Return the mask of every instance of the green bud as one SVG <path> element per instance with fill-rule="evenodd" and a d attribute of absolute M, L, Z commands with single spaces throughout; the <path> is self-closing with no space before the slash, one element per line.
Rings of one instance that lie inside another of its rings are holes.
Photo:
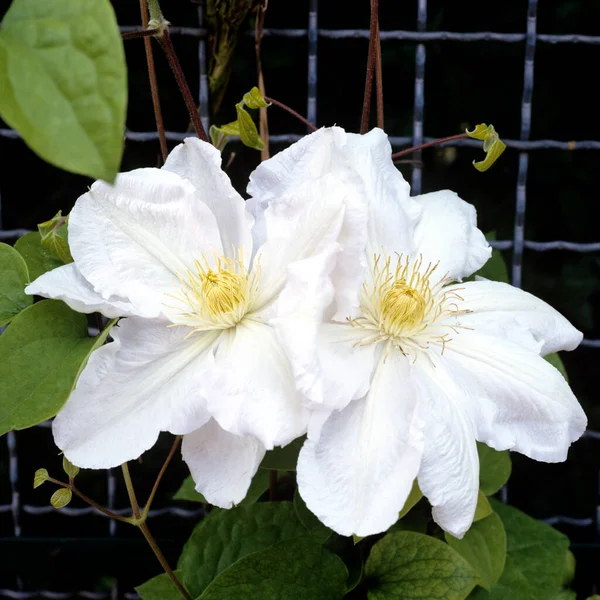
<path fill-rule="evenodd" d="M 473 131 L 466 130 L 467 135 L 472 138 L 484 141 L 483 148 L 486 153 L 486 158 L 482 161 L 473 161 L 474 166 L 479 172 L 487 171 L 492 165 L 506 149 L 506 145 L 500 140 L 498 134 L 492 125 L 478 124 Z"/>
<path fill-rule="evenodd" d="M 76 466 L 71 463 L 64 455 L 63 457 L 63 469 L 65 472 L 71 479 L 75 477 L 79 473 L 80 469 Z"/>
<path fill-rule="evenodd" d="M 46 469 L 42 468 L 37 470 L 34 475 L 33 484 L 33 488 L 35 489 L 44 483 L 49 479 L 49 474 Z"/>
<path fill-rule="evenodd" d="M 72 491 L 67 488 L 60 488 L 54 492 L 50 500 L 51 505 L 56 509 L 59 509 L 68 505 L 72 498 Z"/>
<path fill-rule="evenodd" d="M 253 87 L 250 91 L 244 95 L 242 101 L 247 107 L 251 109 L 255 109 L 262 108 L 270 106 L 270 103 L 267 103 L 264 98 L 260 91 L 257 87 Z"/>
<path fill-rule="evenodd" d="M 63 217 L 60 210 L 52 219 L 38 225 L 38 229 L 41 236 L 41 243 L 46 248 L 56 257 L 66 264 L 73 262 L 69 247 L 67 240 L 67 229 L 68 217 Z"/>

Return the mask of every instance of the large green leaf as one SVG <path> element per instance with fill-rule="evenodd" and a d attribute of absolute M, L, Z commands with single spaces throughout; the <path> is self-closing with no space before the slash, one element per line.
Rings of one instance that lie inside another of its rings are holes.
<path fill-rule="evenodd" d="M 31 305 L 34 298 L 24 293 L 24 289 L 29 281 L 29 276 L 27 266 L 20 254 L 12 247 L 4 243 L 0 243 L 0 327 L 10 322 L 13 318 L 30 305 Z"/>
<path fill-rule="evenodd" d="M 506 482 L 510 475 L 512 466 L 508 451 L 497 451 L 489 447 L 485 444 L 478 442 L 477 447 L 480 464 L 480 488 L 483 493 L 488 496 L 497 492 Z"/>
<path fill-rule="evenodd" d="M 295 492 L 293 502 L 297 517 L 305 527 L 312 537 L 323 543 L 334 533 L 325 525 L 309 510 L 296 488 Z"/>
<path fill-rule="evenodd" d="M 406 599 L 439 600 L 463 600 L 477 583 L 479 579 L 477 574 L 467 561 L 448 545 L 430 536 L 407 531 L 388 534 L 373 546 L 365 567 L 365 573 L 369 587 L 368 596 L 369 600 L 402 600 Z"/>
<path fill-rule="evenodd" d="M 502 521 L 497 514 L 493 513 L 483 519 L 473 523 L 471 527 L 462 539 L 458 539 L 446 533 L 445 537 L 448 544 L 458 552 L 473 567 L 480 577 L 479 585 L 488 589 L 500 579 L 504 569 L 507 545 L 506 535 Z"/>
<path fill-rule="evenodd" d="M 62 266 L 64 263 L 59 259 L 47 248 L 41 243 L 41 234 L 38 232 L 31 232 L 20 238 L 15 245 L 15 250 L 17 250 L 26 262 L 29 273 L 29 282 L 33 281 L 46 272 Z"/>
<path fill-rule="evenodd" d="M 110 0 L 14 0 L 4 18 L 0 32 L 0 114 L 7 123 L 21 134 L 27 144 L 46 161 L 70 171 L 112 181 L 118 171 L 122 154 L 127 94 L 126 69 L 122 42 Z"/>
<path fill-rule="evenodd" d="M 79 372 L 98 340 L 87 336 L 87 317 L 71 310 L 62 301 L 46 300 L 28 307 L 15 318 L 0 337 L 0 380 L 2 384 L 2 393 L 0 397 L 0 435 L 10 430 L 27 428 L 54 416 L 61 408 L 69 395 Z"/>
<path fill-rule="evenodd" d="M 285 540 L 267 549 L 247 555 L 225 570 L 209 585 L 198 600 L 338 600 L 345 595 L 345 581 L 348 575 L 346 567 L 339 557 L 326 550 L 319 544 L 308 538 L 301 538 L 292 540 Z"/>
<path fill-rule="evenodd" d="M 504 571 L 498 583 L 492 586 L 491 590 L 487 591 L 482 588 L 477 588 L 469 597 L 470 600 L 548 600 L 547 596 L 540 595 L 535 588 L 519 569 L 509 555 L 507 554 Z"/>
<path fill-rule="evenodd" d="M 184 547 L 178 566 L 184 573 L 184 585 L 194 597 L 200 595 L 206 587 L 221 571 L 234 563 L 247 554 L 265 549 L 283 540 L 307 536 L 307 530 L 297 517 L 292 502 L 269 502 L 237 507 L 230 510 L 213 511 L 196 527 Z"/>
<path fill-rule="evenodd" d="M 282 471 L 295 471 L 299 453 L 305 440 L 304 436 L 293 441 L 285 447 L 277 447 L 270 451 L 267 451 L 260 466 L 261 468 Z"/>
<path fill-rule="evenodd" d="M 142 600 L 181 600 L 182 596 L 174 584 L 165 572 L 152 578 L 139 586 L 136 587 L 135 590 Z M 182 572 L 179 570 L 173 572 L 178 580 L 182 582 Z"/>

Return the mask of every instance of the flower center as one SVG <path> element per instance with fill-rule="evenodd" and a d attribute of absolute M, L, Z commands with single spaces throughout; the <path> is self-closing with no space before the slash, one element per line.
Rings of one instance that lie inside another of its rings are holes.
<path fill-rule="evenodd" d="M 388 332 L 392 335 L 401 335 L 403 331 L 412 330 L 420 325 L 423 321 L 426 313 L 427 303 L 423 295 L 420 291 L 409 286 L 404 279 L 399 279 L 394 281 L 390 287 L 383 296 L 380 303 L 380 320 L 382 329 Z"/>
<path fill-rule="evenodd" d="M 214 254 L 211 263 L 203 254 L 200 259 L 194 261 L 194 269 L 187 272 L 185 276 L 179 276 L 182 286 L 180 293 L 170 296 L 177 301 L 177 305 L 167 307 L 177 312 L 170 314 L 171 319 L 175 325 L 189 325 L 197 332 L 212 329 L 225 329 L 236 326 L 250 310 L 257 291 L 260 271 L 258 267 L 249 273 L 244 265 L 243 254 L 238 251 L 238 260 Z"/>

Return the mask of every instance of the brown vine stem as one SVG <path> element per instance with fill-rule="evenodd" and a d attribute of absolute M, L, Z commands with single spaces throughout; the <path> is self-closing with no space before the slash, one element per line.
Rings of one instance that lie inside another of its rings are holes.
<path fill-rule="evenodd" d="M 125 40 L 141 38 L 149 38 L 155 35 L 161 31 L 157 28 L 148 29 L 144 28 L 144 29 L 123 33 L 121 35 L 122 40 L 126 41 Z"/>
<path fill-rule="evenodd" d="M 414 147 L 392 154 L 391 158 L 394 160 L 401 157 L 414 152 L 420 150 L 430 147 L 439 145 L 448 142 L 468 137 L 469 134 L 463 133 L 432 141 L 418 146 Z"/>
<path fill-rule="evenodd" d="M 376 96 L 377 118 L 377 125 L 380 129 L 384 129 L 384 116 L 383 93 L 382 70 L 381 43 L 380 36 L 378 10 L 378 0 L 371 0 L 372 19 L 375 21 L 375 73 Z"/>
<path fill-rule="evenodd" d="M 278 476 L 277 470 L 269 470 L 269 501 L 273 502 L 276 498 L 276 491 Z"/>
<path fill-rule="evenodd" d="M 264 96 L 265 101 L 274 105 L 284 110 L 293 116 L 313 131 L 318 130 L 315 126 L 297 112 L 290 107 L 272 98 Z"/>
<path fill-rule="evenodd" d="M 172 70 L 182 95 L 196 133 L 201 140 L 208 142 L 208 138 L 203 126 L 192 94 L 186 80 L 168 32 L 168 26 L 165 26 L 161 35 L 157 35 L 156 37 L 166 55 L 167 59 Z"/>
<path fill-rule="evenodd" d="M 254 41 L 258 79 L 258 87 L 261 94 L 264 98 L 266 93 L 261 58 L 261 48 L 263 36 L 264 22 L 268 5 L 268 0 L 263 0 L 256 9 L 257 13 L 255 28 L 255 37 Z M 270 156 L 269 143 L 268 115 L 266 106 L 259 109 L 259 133 L 264 145 L 261 151 L 261 161 L 267 160 Z"/>
<path fill-rule="evenodd" d="M 163 163 L 166 161 L 168 154 L 168 149 L 158 90 L 158 86 L 153 56 L 152 43 L 150 37 L 144 37 L 144 44 L 152 99 L 156 125 L 159 137 L 160 146 Z M 147 31 L 158 33 L 161 28 L 148 30 L 148 11 L 147 0 L 140 0 L 140 8 L 142 24 L 143 28 Z"/>
<path fill-rule="evenodd" d="M 156 479 L 153 487 L 150 494 L 147 502 L 142 512 L 142 518 L 146 518 L 151 505 L 153 501 L 162 478 L 180 443 L 182 436 L 176 436 L 170 451 L 166 458 Z"/>
<path fill-rule="evenodd" d="M 371 16 L 370 25 L 369 44 L 367 64 L 365 88 L 363 102 L 363 107 L 360 130 L 360 134 L 366 134 L 368 130 L 370 114 L 372 93 L 376 54 L 376 40 L 378 37 L 378 22 L 376 16 L 376 11 L 374 14 L 374 0 L 371 0 Z"/>

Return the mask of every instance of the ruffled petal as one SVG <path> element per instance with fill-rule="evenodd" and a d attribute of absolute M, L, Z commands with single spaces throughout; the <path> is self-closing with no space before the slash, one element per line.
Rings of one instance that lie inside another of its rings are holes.
<path fill-rule="evenodd" d="M 414 231 L 415 253 L 422 256 L 425 265 L 439 263 L 438 272 L 442 275 L 447 273 L 451 277 L 459 280 L 470 275 L 482 267 L 491 255 L 491 248 L 480 230 L 476 227 L 476 212 L 474 207 L 460 199 L 453 191 L 444 190 L 415 197 L 422 210 L 421 217 Z"/>
<path fill-rule="evenodd" d="M 184 436 L 182 447 L 183 460 L 187 463 L 195 483 L 195 489 L 202 494 L 209 503 L 222 508 L 230 508 L 244 499 L 253 478 L 265 453 L 265 448 L 257 439 L 250 436 L 236 436 L 223 429 L 212 419 L 200 428 Z"/>
<path fill-rule="evenodd" d="M 221 166 L 222 158 L 220 152 L 213 146 L 196 138 L 189 137 L 171 151 L 162 169 L 173 172 L 190 182 L 197 189 L 199 198 L 208 206 L 215 217 L 218 225 L 224 254 L 236 259 L 238 250 L 243 248 L 245 257 L 249 259 L 252 253 L 252 244 L 251 229 L 254 218 L 245 210 L 245 202 L 233 187 L 229 178 Z"/>
<path fill-rule="evenodd" d="M 212 364 L 212 354 L 209 350 L 216 337 L 213 333 L 197 334 L 185 340 L 186 328 L 168 326 L 168 322 L 131 317 L 122 320 L 111 331 L 113 342 L 98 349 L 91 356 L 66 404 L 52 423 L 55 443 L 73 464 L 86 468 L 110 468 L 136 458 L 154 444 L 161 430 L 181 435 L 196 430 L 209 420 L 210 414 L 206 411 L 202 385 Z"/>
<path fill-rule="evenodd" d="M 74 263 L 70 263 L 52 270 L 43 274 L 25 288 L 25 293 L 64 301 L 69 307 L 78 312 L 85 313 L 99 312 L 109 318 L 128 316 L 133 316 L 135 312 L 134 307 L 127 301 L 113 297 L 107 300 L 95 291 L 91 285 L 81 274 Z"/>
<path fill-rule="evenodd" d="M 480 280 L 447 287 L 447 291 L 456 293 L 461 299 L 460 309 L 472 311 L 460 317 L 461 324 L 479 331 L 502 337 L 509 335 L 516 329 L 517 333 L 524 330 L 530 333 L 537 343 L 541 343 L 540 353 L 544 355 L 562 350 L 574 350 L 582 340 L 583 334 L 570 324 L 568 320 L 548 304 L 529 293 L 504 283 L 485 280 Z"/>
<path fill-rule="evenodd" d="M 267 449 L 286 444 L 305 433 L 309 414 L 301 404 L 301 396 L 296 389 L 290 365 L 272 327 L 246 318 L 241 324 L 223 334 L 210 375 L 208 409 L 222 428 L 235 435 L 256 437 Z"/>
<path fill-rule="evenodd" d="M 118 175 L 114 187 L 100 181 L 93 184 L 91 190 L 78 199 L 70 215 L 69 226 L 69 243 L 77 267 L 86 280 L 106 299 L 116 296 L 125 299 L 134 305 L 136 313 L 149 317 L 158 316 L 163 308 L 164 295 L 182 286 L 177 276 L 185 277 L 187 271 L 203 253 L 211 258 L 214 252 L 222 254 L 222 247 L 215 217 L 190 183 L 171 172 L 147 168 Z"/>
<path fill-rule="evenodd" d="M 440 375 L 439 370 L 428 363 L 421 363 L 413 367 L 414 376 L 418 378 L 420 392 L 427 403 L 425 434 L 425 442 L 422 461 L 418 476 L 419 487 L 433 507 L 432 513 L 435 521 L 446 531 L 461 539 L 472 524 L 477 502 L 479 485 L 479 462 L 475 440 L 475 432 L 469 417 L 457 401 L 456 394 L 460 393 L 452 381 Z"/>
<path fill-rule="evenodd" d="M 452 380 L 460 392 L 457 397 L 474 424 L 477 439 L 498 450 L 514 450 L 540 461 L 559 462 L 566 459 L 569 446 L 584 433 L 587 422 L 586 416 L 566 381 L 558 371 L 539 355 L 540 344 L 531 337 L 530 347 L 524 347 L 511 340 L 477 331 L 461 330 L 459 335 L 446 344 L 444 355 L 437 360 L 436 371 L 439 377 L 446 370 L 448 381 Z"/>
<path fill-rule="evenodd" d="M 396 521 L 418 471 L 423 447 L 421 404 L 409 366 L 409 361 L 397 353 L 390 353 L 385 360 L 381 359 L 366 397 L 352 402 L 342 411 L 334 411 L 323 426 L 318 439 L 307 439 L 300 453 L 297 472 L 299 491 L 310 510 L 326 525 L 341 534 L 367 536 L 385 531 Z"/>

